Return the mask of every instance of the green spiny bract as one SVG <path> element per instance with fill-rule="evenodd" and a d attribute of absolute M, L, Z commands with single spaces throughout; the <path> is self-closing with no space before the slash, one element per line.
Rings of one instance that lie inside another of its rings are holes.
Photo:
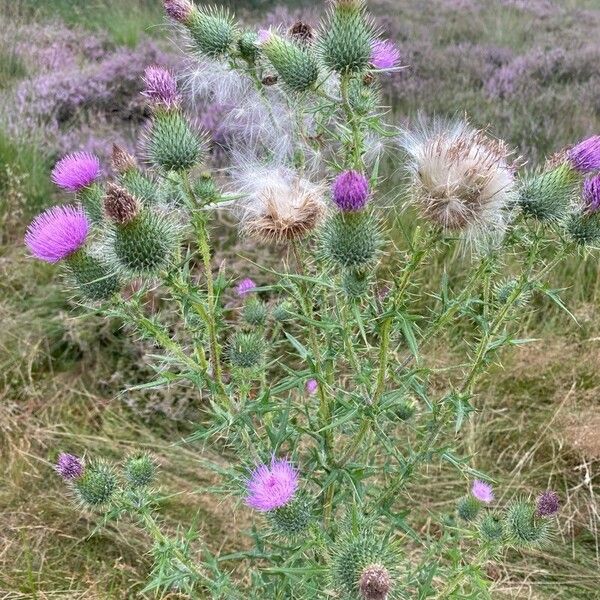
<path fill-rule="evenodd" d="M 236 333 L 231 340 L 229 348 L 229 360 L 232 367 L 245 369 L 257 367 L 262 363 L 263 357 L 264 339 L 260 336 L 254 333 Z"/>
<path fill-rule="evenodd" d="M 210 204 L 216 202 L 219 198 L 220 194 L 219 190 L 210 174 L 202 174 L 195 182 L 194 180 L 193 189 L 194 195 L 197 201 L 202 205 Z"/>
<path fill-rule="evenodd" d="M 494 543 L 500 543 L 503 541 L 505 534 L 505 526 L 501 516 L 493 512 L 487 512 L 481 519 L 478 526 L 480 535 L 484 541 Z"/>
<path fill-rule="evenodd" d="M 308 498 L 300 492 L 291 502 L 279 508 L 267 513 L 267 517 L 273 528 L 274 532 L 284 537 L 294 538 L 305 532 L 311 520 L 311 507 Z"/>
<path fill-rule="evenodd" d="M 132 456 L 126 460 L 123 469 L 124 478 L 132 488 L 145 487 L 151 484 L 154 480 L 156 472 L 156 465 L 151 457 L 145 453 Z"/>
<path fill-rule="evenodd" d="M 94 183 L 82 189 L 77 194 L 78 198 L 91 222 L 95 224 L 100 224 L 103 220 L 103 206 L 104 190 L 103 186 L 97 183 Z"/>
<path fill-rule="evenodd" d="M 73 484 L 73 488 L 77 497 L 84 506 L 97 507 L 105 505 L 113 498 L 118 486 L 118 479 L 112 466 L 104 461 L 96 460 L 87 465 L 82 476 L 76 479 Z"/>
<path fill-rule="evenodd" d="M 112 249 L 119 265 L 127 274 L 135 276 L 155 275 L 169 266 L 177 246 L 178 238 L 176 227 L 167 217 L 147 209 L 143 209 L 131 222 L 120 224 L 115 224 L 111 232 Z"/>
<path fill-rule="evenodd" d="M 342 278 L 342 288 L 347 297 L 354 299 L 362 298 L 366 295 L 369 289 L 369 277 L 367 272 L 360 271 L 353 269 L 344 271 Z"/>
<path fill-rule="evenodd" d="M 148 132 L 146 141 L 148 157 L 151 163 L 167 171 L 177 171 L 188 170 L 203 160 L 206 152 L 206 139 L 192 130 L 186 120 L 180 112 L 176 110 L 165 111 L 161 110 L 155 116 Z"/>
<path fill-rule="evenodd" d="M 356 600 L 363 600 L 368 597 L 361 588 L 362 577 L 367 569 L 374 567 L 387 573 L 389 588 L 385 596 L 380 597 L 389 600 L 398 597 L 397 583 L 400 558 L 399 552 L 396 544 L 388 539 L 380 537 L 371 527 L 357 532 L 347 531 L 342 534 L 340 540 L 336 541 L 334 554 L 331 566 L 331 579 L 336 592 L 342 593 L 341 597 Z"/>
<path fill-rule="evenodd" d="M 479 502 L 475 498 L 468 496 L 460 499 L 457 504 L 457 513 L 460 518 L 465 521 L 470 522 L 475 520 L 479 513 L 481 506 Z"/>
<path fill-rule="evenodd" d="M 592 213 L 572 214 L 566 223 L 565 228 L 570 238 L 576 243 L 580 245 L 593 245 L 600 241 L 600 213 Z"/>
<path fill-rule="evenodd" d="M 524 213 L 541 221 L 554 223 L 563 221 L 570 213 L 572 203 L 580 182 L 580 176 L 568 164 L 562 164 L 552 170 L 525 178 L 521 186 L 519 194 L 519 203 Z"/>
<path fill-rule="evenodd" d="M 101 301 L 106 300 L 118 293 L 121 287 L 121 280 L 108 263 L 98 257 L 92 255 L 84 250 L 80 250 L 69 257 L 65 264 L 70 278 L 80 296 L 84 299 L 95 301 Z"/>
<path fill-rule="evenodd" d="M 338 266 L 348 268 L 355 268 L 364 266 L 375 261 L 381 244 L 381 236 L 379 226 L 374 216 L 365 211 L 355 212 L 337 213 L 327 221 L 322 231 L 321 240 L 323 257 Z"/>
<path fill-rule="evenodd" d="M 282 323 L 288 321 L 292 319 L 294 315 L 294 307 L 291 302 L 286 300 L 280 303 L 273 308 L 272 315 L 275 321 Z"/>
<path fill-rule="evenodd" d="M 505 524 L 508 539 L 515 547 L 532 546 L 542 546 L 548 543 L 551 537 L 551 525 L 549 521 L 545 519 L 535 519 L 536 508 L 533 503 L 525 500 L 517 500 L 510 505 L 506 511 Z"/>
<path fill-rule="evenodd" d="M 379 88 L 376 82 L 373 82 L 368 85 L 364 84 L 363 77 L 353 77 L 350 82 L 348 88 L 348 101 L 354 112 L 360 115 L 365 116 L 375 112 L 381 101 L 379 95 Z"/>
<path fill-rule="evenodd" d="M 269 37 L 261 46 L 262 52 L 269 60 L 283 81 L 292 91 L 301 92 L 305 91 L 312 87 L 317 80 L 319 71 L 316 59 L 306 48 L 292 41 L 285 39 L 274 33 L 270 33 Z"/>
<path fill-rule="evenodd" d="M 242 317 L 247 324 L 253 326 L 263 326 L 267 320 L 268 310 L 263 302 L 256 298 L 250 298 L 245 304 L 242 311 Z"/>
<path fill-rule="evenodd" d="M 498 304 L 502 305 L 507 303 L 518 286 L 518 281 L 515 279 L 506 279 L 506 280 L 499 282 L 495 285 L 494 292 L 495 298 Z M 528 290 L 522 290 L 519 294 L 517 298 L 513 301 L 513 305 L 518 307 L 523 306 L 528 302 L 531 296 L 531 292 Z"/>
<path fill-rule="evenodd" d="M 416 404 L 412 399 L 400 400 L 396 405 L 391 408 L 391 415 L 398 419 L 402 421 L 407 421 L 411 419 L 414 415 L 416 411 Z"/>
<path fill-rule="evenodd" d="M 220 9 L 205 8 L 199 9 L 193 11 L 185 24 L 195 46 L 201 53 L 211 57 L 219 57 L 229 52 L 236 37 L 236 29 L 232 18 L 227 11 Z"/>
<path fill-rule="evenodd" d="M 257 44 L 257 34 L 254 32 L 244 32 L 239 38 L 237 42 L 238 50 L 243 59 L 252 64 L 256 61 L 260 53 Z"/>
<path fill-rule="evenodd" d="M 141 200 L 147 205 L 157 204 L 159 196 L 157 186 L 148 175 L 136 168 L 134 168 L 121 173 L 118 179 L 120 184 L 130 193 Z"/>
<path fill-rule="evenodd" d="M 367 68 L 370 60 L 374 36 L 373 27 L 365 13 L 365 3 L 361 0 L 336 0 L 322 29 L 319 47 L 322 60 L 330 69 L 341 73 L 361 71 Z"/>

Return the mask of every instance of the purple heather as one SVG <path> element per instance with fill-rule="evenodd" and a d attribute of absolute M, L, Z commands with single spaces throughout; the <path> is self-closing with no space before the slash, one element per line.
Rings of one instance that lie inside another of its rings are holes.
<path fill-rule="evenodd" d="M 77 152 L 72 154 L 67 155 L 57 162 L 52 172 L 51 177 L 52 181 L 58 186 L 64 189 L 72 192 L 76 192 L 88 186 L 98 178 L 100 174 L 100 165 L 98 157 L 92 154 L 83 152 Z"/>
<path fill-rule="evenodd" d="M 61 453 L 58 458 L 55 468 L 56 471 L 64 480 L 69 481 L 79 478 L 83 474 L 84 468 L 83 461 L 78 457 L 74 455 L 66 453 Z"/>
<path fill-rule="evenodd" d="M 272 511 L 289 503 L 296 493 L 298 486 L 298 472 L 287 459 L 272 459 L 270 466 L 262 464 L 253 471 L 247 485 L 248 494 L 246 502 L 249 506 L 262 512 Z"/>
<path fill-rule="evenodd" d="M 46 262 L 54 263 L 64 259 L 81 248 L 85 244 L 90 226 L 87 216 L 80 206 L 64 205 L 52 207 L 36 217 L 28 227 L 24 242 L 35 257 Z"/>
<path fill-rule="evenodd" d="M 475 480 L 472 485 L 471 491 L 473 496 L 478 500 L 485 503 L 491 503 L 494 499 L 494 495 L 493 491 L 492 486 L 486 483 L 479 480 Z"/>
<path fill-rule="evenodd" d="M 592 172 L 600 169 L 600 135 L 595 135 L 583 141 L 567 151 L 568 159 L 573 168 L 580 172 Z"/>
<path fill-rule="evenodd" d="M 388 40 L 376 40 L 372 43 L 371 62 L 372 66 L 377 69 L 390 69 L 398 66 L 400 59 L 400 52 L 394 43 Z"/>
<path fill-rule="evenodd" d="M 168 70 L 158 66 L 150 66 L 145 69 L 143 80 L 144 80 L 145 88 L 142 94 L 155 104 L 160 105 L 166 108 L 172 108 L 179 105 L 181 98 L 177 91 L 177 84 L 175 78 Z"/>
<path fill-rule="evenodd" d="M 249 278 L 244 278 L 236 287 L 236 292 L 238 296 L 242 297 L 252 292 L 256 288 L 256 284 L 253 280 Z"/>
<path fill-rule="evenodd" d="M 306 390 L 309 395 L 313 395 L 317 392 L 318 388 L 318 382 L 314 379 L 308 379 L 305 386 Z"/>
<path fill-rule="evenodd" d="M 536 514 L 541 517 L 548 517 L 556 515 L 560 508 L 560 500 L 558 495 L 555 491 L 549 490 L 542 493 L 537 500 L 537 509 Z"/>
<path fill-rule="evenodd" d="M 370 193 L 368 180 L 363 174 L 353 170 L 349 170 L 338 175 L 333 184 L 332 191 L 332 198 L 335 204 L 344 212 L 361 210 L 366 205 Z"/>
<path fill-rule="evenodd" d="M 598 174 L 585 180 L 583 187 L 583 191 L 582 195 L 586 212 L 590 213 L 594 213 L 600 210 L 600 174 Z"/>

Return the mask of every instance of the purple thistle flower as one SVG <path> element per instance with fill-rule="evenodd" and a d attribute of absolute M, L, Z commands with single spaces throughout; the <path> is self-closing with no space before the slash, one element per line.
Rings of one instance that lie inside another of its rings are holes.
<path fill-rule="evenodd" d="M 582 193 L 585 209 L 587 213 L 594 213 L 600 210 L 600 174 L 598 174 L 585 180 Z"/>
<path fill-rule="evenodd" d="M 478 500 L 485 503 L 491 503 L 494 499 L 494 495 L 493 491 L 492 486 L 486 483 L 479 480 L 475 480 L 472 485 L 471 491 L 473 496 Z"/>
<path fill-rule="evenodd" d="M 273 458 L 269 466 L 262 464 L 253 471 L 247 485 L 248 494 L 246 502 L 249 506 L 262 512 L 266 512 L 274 510 L 288 504 L 295 494 L 298 487 L 298 472 L 287 459 L 277 459 Z"/>
<path fill-rule="evenodd" d="M 549 490 L 542 493 L 537 500 L 537 510 L 536 514 L 541 517 L 547 517 L 554 516 L 560 510 L 560 500 L 558 495 L 555 491 Z"/>
<path fill-rule="evenodd" d="M 269 41 L 271 38 L 273 34 L 271 30 L 269 29 L 260 29 L 257 34 L 257 39 L 256 43 L 259 45 L 263 44 Z"/>
<path fill-rule="evenodd" d="M 253 280 L 249 278 L 244 278 L 236 287 L 236 292 L 239 297 L 242 297 L 252 292 L 256 288 L 256 284 Z"/>
<path fill-rule="evenodd" d="M 376 40 L 372 42 L 371 62 L 372 66 L 377 69 L 390 69 L 396 67 L 400 60 L 400 52 L 394 43 L 388 40 Z"/>
<path fill-rule="evenodd" d="M 584 140 L 572 148 L 568 150 L 567 154 L 569 161 L 573 168 L 580 172 L 590 172 L 600 170 L 600 136 L 596 135 Z"/>
<path fill-rule="evenodd" d="M 349 170 L 342 173 L 334 180 L 332 191 L 332 198 L 335 204 L 343 211 L 357 211 L 363 208 L 367 202 L 370 192 L 368 180 L 363 174 L 353 170 Z"/>
<path fill-rule="evenodd" d="M 308 379 L 305 386 L 306 390 L 309 395 L 313 395 L 317 392 L 318 388 L 318 382 L 314 379 Z"/>
<path fill-rule="evenodd" d="M 52 207 L 36 217 L 28 227 L 24 240 L 31 253 L 37 258 L 46 262 L 55 263 L 64 259 L 81 248 L 85 244 L 90 226 L 88 219 L 83 209 L 79 206 L 64 205 Z"/>
<path fill-rule="evenodd" d="M 66 453 L 61 453 L 58 458 L 55 468 L 56 471 L 64 480 L 69 481 L 79 478 L 83 474 L 84 468 L 83 461 L 78 457 L 74 455 Z"/>
<path fill-rule="evenodd" d="M 173 108 L 179 105 L 181 98 L 177 91 L 177 84 L 175 78 L 168 70 L 158 66 L 150 66 L 145 69 L 143 78 L 146 89 L 141 93 L 155 104 L 162 105 L 166 108 Z"/>
<path fill-rule="evenodd" d="M 189 17 L 193 10 L 193 4 L 187 0 L 164 0 L 164 5 L 165 11 L 170 18 L 183 24 Z"/>
<path fill-rule="evenodd" d="M 52 181 L 58 186 L 64 189 L 72 192 L 76 192 L 88 186 L 96 180 L 100 174 L 100 163 L 98 157 L 92 154 L 83 152 L 76 152 L 66 156 L 57 162 L 52 172 L 51 177 Z"/>

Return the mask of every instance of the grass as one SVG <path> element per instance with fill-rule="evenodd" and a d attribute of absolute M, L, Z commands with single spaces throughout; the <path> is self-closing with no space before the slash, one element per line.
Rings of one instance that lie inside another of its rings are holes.
<path fill-rule="evenodd" d="M 197 409 L 184 390 L 167 390 L 158 397 L 142 391 L 119 395 L 126 386 L 145 381 L 144 346 L 131 340 L 117 323 L 86 317 L 67 298 L 53 269 L 26 259 L 21 246 L 22 232 L 31 215 L 50 203 L 54 191 L 47 178 L 51 165 L 31 142 L 10 140 L 0 134 L 0 318 L 3 324 L 0 351 L 0 600 L 146 598 L 142 591 L 149 566 L 147 539 L 134 526 L 107 527 L 97 531 L 94 517 L 72 506 L 51 466 L 59 449 L 118 456 L 131 449 L 149 448 L 161 464 L 161 482 L 166 496 L 163 517 L 172 530 L 198 514 L 202 534 L 213 549 L 238 550 L 250 521 L 243 508 L 216 500 L 205 491 L 214 483 L 200 464 L 198 449 L 178 443 L 190 431 L 188 423 L 168 418 L 182 401 Z M 596 311 L 600 298 L 597 258 L 569 261 L 555 276 L 553 285 L 567 288 L 562 293 L 578 323 L 545 299 L 534 298 L 536 316 L 523 324 L 523 337 L 544 338 L 518 350 L 482 384 L 473 427 L 465 429 L 461 443 L 478 468 L 494 474 L 505 499 L 554 486 L 566 491 L 559 539 L 549 550 L 510 556 L 507 570 L 489 568 L 495 583 L 494 598 L 600 599 L 597 485 L 600 449 L 596 436 L 583 436 L 589 423 L 600 423 L 597 405 L 600 383 L 597 361 L 600 320 Z M 514 123 L 502 107 L 485 105 L 480 91 L 450 72 L 440 86 L 444 93 L 429 99 L 425 110 L 445 113 L 472 112 L 477 123 L 497 122 L 499 133 L 526 140 L 539 156 L 574 137 L 591 122 L 600 131 L 600 115 L 581 114 L 579 105 L 541 115 L 542 101 Z M 84 2 L 73 0 L 0 2 L 2 15 L 23 20 L 58 18 L 90 29 L 108 31 L 115 43 L 134 46 L 144 31 L 153 35 L 162 19 L 159 0 Z M 515 10 L 492 6 L 473 21 L 449 19 L 435 45 L 439 51 L 460 41 L 485 41 L 524 51 L 549 33 L 535 18 Z M 447 466 L 427 472 L 413 491 L 414 503 L 433 511 L 448 510 L 466 487 Z M 7 44 L 0 55 L 0 86 L 8 86 L 28 75 Z M 414 4 L 397 14 L 413 32 L 427 27 L 430 14 Z M 417 112 L 417 103 L 411 98 L 393 107 L 398 117 Z M 431 358 L 442 362 L 458 340 L 450 340 L 448 346 L 432 349 Z M 438 282 L 445 266 L 432 261 L 425 278 Z M 568 92 L 568 84 L 556 82 L 549 105 Z M 597 1 L 566 0 L 574 8 L 598 9 Z M 574 22 L 559 33 L 568 36 L 584 30 L 587 24 Z M 446 256 L 456 274 L 461 263 Z M 417 551 L 407 543 L 407 555 Z M 441 376 L 433 385 L 445 385 Z"/>

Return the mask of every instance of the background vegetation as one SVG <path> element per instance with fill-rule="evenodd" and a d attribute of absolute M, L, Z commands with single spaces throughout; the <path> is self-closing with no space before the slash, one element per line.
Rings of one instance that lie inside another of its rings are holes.
<path fill-rule="evenodd" d="M 0 0 L 0 350 L 0 599 L 140 598 L 148 565 L 140 532 L 108 528 L 96 531 L 93 516 L 85 518 L 66 501 L 64 489 L 50 467 L 59 450 L 120 454 L 129 447 L 148 447 L 160 460 L 165 490 L 186 490 L 167 500 L 172 527 L 196 514 L 203 535 L 221 552 L 239 549 L 239 532 L 252 525 L 243 507 L 232 508 L 206 494 L 216 482 L 209 479 L 195 448 L 179 443 L 192 429 L 194 398 L 181 391 L 122 390 L 145 381 L 144 353 L 153 350 L 130 340 L 119 324 L 89 317 L 66 297 L 51 268 L 27 258 L 21 241 L 29 217 L 54 201 L 48 174 L 58 155 L 69 150 L 90 149 L 106 157 L 113 140 L 135 147 L 132 132 L 145 116 L 137 97 L 143 68 L 154 61 L 177 67 L 182 61 L 164 24 L 159 0 L 94 1 L 62 0 Z M 597 0 L 431 0 L 370 0 L 386 35 L 398 41 L 407 69 L 385 82 L 391 119 L 402 124 L 419 113 L 451 115 L 467 113 L 475 123 L 510 141 L 533 165 L 565 145 L 600 130 L 600 5 Z M 555 278 L 573 319 L 550 302 L 537 300 L 534 321 L 523 324 L 524 339 L 533 329 L 540 339 L 524 346 L 490 377 L 472 428 L 464 434 L 465 449 L 473 454 L 475 466 L 494 475 L 502 498 L 555 486 L 565 500 L 559 543 L 549 550 L 515 557 L 508 572 L 490 566 L 497 598 L 600 598 L 600 543 L 597 493 L 600 458 L 599 288 L 597 262 L 583 258 L 570 262 Z M 429 471 L 416 488 L 413 500 L 426 508 L 449 510 L 465 486 L 448 471 Z M 248 23 L 292 23 L 298 14 L 312 20 L 312 7 L 290 9 L 257 0 L 235 5 Z M 248 260 L 261 251 L 240 240 L 224 239 L 230 271 L 255 275 Z M 198 108 L 198 119 L 219 139 L 219 106 Z M 402 184 L 401 166 L 390 161 L 386 173 L 394 184 Z M 461 343 L 458 338 L 430 351 L 434 357 L 450 353 Z M 432 278 L 439 277 L 442 264 L 431 263 Z M 452 261 L 452 270 L 460 270 L 460 261 Z"/>

